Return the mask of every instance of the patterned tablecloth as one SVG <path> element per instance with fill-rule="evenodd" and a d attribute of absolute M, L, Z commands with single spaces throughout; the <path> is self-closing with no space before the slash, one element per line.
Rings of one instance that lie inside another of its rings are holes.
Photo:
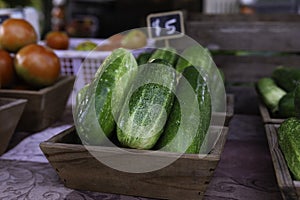
<path fill-rule="evenodd" d="M 238 94 L 235 99 L 235 115 L 232 120 L 229 127 L 229 134 L 219 164 L 209 185 L 204 199 L 214 200 L 225 199 L 236 199 L 247 200 L 251 199 L 260 200 L 273 200 L 281 199 L 274 172 L 262 121 L 254 105 L 250 106 L 249 114 L 245 109 L 244 100 L 247 99 L 247 102 L 256 103 L 257 98 L 253 88 L 229 88 L 229 91 L 234 94 Z M 63 199 L 82 200 L 80 199 L 89 200 L 99 199 L 112 200 L 130 200 L 145 199 L 145 198 L 111 194 L 107 194 L 87 191 L 80 191 L 67 188 L 63 185 L 55 171 L 48 162 L 41 151 L 39 147 L 40 142 L 45 141 L 62 130 L 66 129 L 72 125 L 72 118 L 70 110 L 67 109 L 61 120 L 41 132 L 33 134 L 17 132 L 14 135 L 8 151 L 0 157 L 0 200 L 24 199 L 33 200 L 58 200 Z M 243 92 L 247 97 L 243 96 Z"/>

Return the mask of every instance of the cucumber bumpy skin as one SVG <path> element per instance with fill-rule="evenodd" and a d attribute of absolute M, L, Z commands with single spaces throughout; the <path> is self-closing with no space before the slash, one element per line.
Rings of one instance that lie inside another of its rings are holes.
<path fill-rule="evenodd" d="M 165 130 L 158 142 L 155 149 L 159 149 L 163 148 L 164 151 L 167 151 L 183 153 L 199 153 L 200 149 L 210 125 L 211 115 L 211 99 L 207 84 L 206 83 L 201 75 L 195 67 L 191 66 L 185 68 L 183 74 L 180 80 L 177 89 L 177 96 L 186 96 L 186 88 L 183 83 L 183 77 L 187 80 L 192 87 L 195 93 L 199 112 L 196 112 L 196 108 L 192 108 L 188 115 L 189 119 L 187 123 L 190 123 L 190 125 L 186 125 L 184 130 L 178 130 L 181 124 L 181 120 L 182 114 L 180 110 L 180 106 L 179 101 L 175 99 L 174 105 L 166 126 Z M 200 117 L 198 127 L 194 127 L 198 117 Z M 192 131 L 195 129 L 196 133 Z M 189 101 L 193 101 L 190 98 Z M 193 103 L 189 103 L 190 105 Z"/>
<path fill-rule="evenodd" d="M 296 118 L 292 117 L 294 118 L 289 118 L 282 123 L 279 128 L 278 131 L 279 144 L 287 162 L 287 164 L 289 168 L 296 180 L 300 180 L 300 122 L 299 118 Z"/>
<path fill-rule="evenodd" d="M 134 56 L 128 51 L 122 48 L 120 48 L 113 51 L 104 61 L 96 73 L 95 78 L 88 87 L 84 89 L 84 97 L 77 98 L 81 100 L 76 106 L 75 123 L 81 138 L 85 144 L 96 145 L 100 145 L 105 140 L 105 136 L 110 138 L 116 126 L 114 115 L 117 119 L 117 116 L 127 92 L 133 80 L 138 67 Z M 121 84 L 117 85 L 117 82 L 121 79 L 123 75 L 130 73 L 131 76 Z M 112 99 L 112 92 L 114 92 L 116 98 Z M 112 112 L 114 108 L 115 113 Z"/>
<path fill-rule="evenodd" d="M 150 149 L 155 145 L 161 134 L 167 118 L 172 106 L 174 97 L 174 93 L 176 82 L 176 72 L 167 68 L 159 66 L 162 64 L 155 63 L 142 68 L 135 81 L 132 85 L 135 86 L 143 82 L 148 77 L 154 78 L 156 80 L 161 80 L 164 84 L 158 84 L 159 81 L 154 81 L 144 84 L 136 90 L 132 87 L 126 99 L 118 121 L 117 135 L 118 139 L 122 146 L 139 149 Z M 163 78 L 161 78 L 163 74 Z"/>

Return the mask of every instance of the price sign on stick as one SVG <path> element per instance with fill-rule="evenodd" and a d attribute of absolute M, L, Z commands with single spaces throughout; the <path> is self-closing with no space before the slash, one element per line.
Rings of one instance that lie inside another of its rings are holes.
<path fill-rule="evenodd" d="M 184 32 L 183 15 L 181 11 L 170 11 L 172 12 L 167 12 L 151 14 L 147 16 L 147 25 L 149 28 L 149 37 L 157 40 L 166 40 L 168 39 L 182 37 L 184 34 Z"/>

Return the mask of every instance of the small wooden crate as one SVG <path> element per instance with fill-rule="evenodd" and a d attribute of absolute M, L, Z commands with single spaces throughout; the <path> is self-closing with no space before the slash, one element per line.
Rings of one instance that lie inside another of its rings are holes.
<path fill-rule="evenodd" d="M 17 130 L 24 131 L 34 132 L 39 131 L 44 129 L 50 125 L 54 122 L 61 116 L 64 111 L 67 101 L 72 90 L 75 79 L 75 76 L 66 76 L 60 78 L 54 85 L 47 87 L 37 91 L 29 90 L 20 90 L 0 89 L 0 97 L 17 98 L 26 99 L 28 100 L 21 118 L 17 126 Z"/>
<path fill-rule="evenodd" d="M 259 105 L 259 110 L 262 117 L 263 122 L 266 124 L 279 124 L 281 123 L 286 119 L 282 118 L 278 118 L 272 117 L 268 109 L 264 103 L 260 100 Z"/>
<path fill-rule="evenodd" d="M 118 194 L 155 198 L 170 199 L 202 199 L 216 167 L 219 161 L 226 139 L 228 128 L 223 128 L 220 136 L 212 151 L 208 154 L 202 157 L 197 154 L 184 154 L 177 160 L 167 167 L 152 172 L 144 173 L 129 173 L 118 171 L 107 166 L 94 158 L 86 149 L 82 144 L 75 144 L 75 128 L 73 127 L 66 130 L 46 141 L 41 143 L 40 147 L 52 166 L 55 168 L 59 176 L 66 186 L 70 188 L 84 190 Z M 132 154 L 117 151 L 117 147 L 107 147 L 97 146 L 92 149 L 98 153 L 101 153 L 101 156 L 132 156 Z M 153 159 L 167 159 L 174 155 L 174 153 L 166 152 L 160 152 L 159 155 L 155 155 Z M 130 151 L 142 153 L 143 156 L 152 156 L 151 151 L 139 150 L 135 150 L 131 149 Z"/>
<path fill-rule="evenodd" d="M 272 159 L 274 168 L 275 170 L 277 180 L 283 199 L 288 200 L 295 200 L 300 199 L 300 181 L 297 181 L 293 180 L 287 165 L 286 161 L 278 143 L 278 137 L 277 129 L 279 125 L 270 124 L 266 124 L 265 127 L 269 146 Z"/>
<path fill-rule="evenodd" d="M 0 119 L 1 123 L 0 128 L 0 155 L 1 155 L 5 152 L 7 148 L 11 138 L 19 121 L 27 101 L 28 100 L 22 99 L 2 98 L 0 98 Z"/>

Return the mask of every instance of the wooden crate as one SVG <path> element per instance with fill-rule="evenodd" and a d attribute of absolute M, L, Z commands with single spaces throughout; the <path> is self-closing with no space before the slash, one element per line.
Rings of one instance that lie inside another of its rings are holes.
<path fill-rule="evenodd" d="M 279 124 L 281 123 L 286 119 L 282 118 L 277 118 L 271 115 L 270 111 L 269 110 L 264 103 L 260 100 L 259 103 L 259 109 L 262 119 L 265 124 Z"/>
<path fill-rule="evenodd" d="M 275 172 L 277 180 L 278 185 L 280 189 L 283 199 L 288 200 L 295 200 L 300 199 L 300 181 L 297 181 L 293 180 L 289 170 L 283 154 L 278 143 L 278 137 L 277 129 L 279 125 L 270 124 L 266 124 L 265 127 L 266 132 L 269 146 Z"/>
<path fill-rule="evenodd" d="M 1 96 L 0 101 L 0 119 L 1 123 L 0 130 L 0 155 L 1 155 L 5 152 L 7 148 L 11 138 L 19 121 L 22 114 L 27 101 L 26 99 L 22 99 L 2 98 Z"/>
<path fill-rule="evenodd" d="M 36 91 L 30 90 L 20 90 L 0 89 L 0 97 L 17 98 L 26 99 L 28 100 L 23 113 L 17 127 L 17 130 L 24 131 L 36 132 L 44 129 L 50 125 L 58 119 L 63 113 L 70 94 L 72 90 L 75 79 L 75 76 L 66 76 L 61 78 L 53 85 Z"/>
<path fill-rule="evenodd" d="M 217 66 L 223 70 L 226 82 L 230 84 L 245 84 L 254 83 L 259 79 L 263 77 L 270 76 L 271 72 L 279 65 L 283 65 L 295 67 L 300 67 L 300 57 L 298 53 L 300 50 L 300 41 L 297 39 L 300 31 L 300 15 L 264 15 L 260 14 L 252 15 L 241 15 L 235 14 L 229 15 L 205 15 L 197 13 L 191 13 L 186 20 L 186 34 L 203 46 L 217 53 L 213 54 L 213 59 Z M 235 51 L 247 51 L 249 54 L 242 56 L 237 55 Z"/>
<path fill-rule="evenodd" d="M 203 198 L 206 189 L 209 183 L 220 158 L 226 139 L 228 128 L 223 128 L 220 136 L 212 151 L 207 155 L 203 155 L 203 157 L 199 157 L 199 154 L 184 154 L 177 160 L 170 165 L 162 169 L 145 173 L 129 173 L 118 171 L 107 166 L 94 158 L 86 149 L 82 144 L 75 144 L 75 128 L 71 127 L 63 132 L 40 144 L 42 150 L 49 161 L 58 174 L 65 186 L 75 189 L 95 191 L 102 192 L 154 198 L 171 199 L 199 199 Z M 104 147 L 98 146 L 93 148 L 94 151 L 101 154 L 101 156 L 120 156 L 124 157 L 133 155 L 125 151 L 117 151 L 118 147 Z M 163 152 L 153 155 L 151 151 L 127 149 L 129 151 L 137 153 L 143 156 L 151 156 L 154 160 L 159 159 L 164 160 L 174 156 L 174 153 L 167 152 Z"/>
<path fill-rule="evenodd" d="M 226 112 L 225 117 L 224 126 L 229 126 L 229 124 L 234 114 L 234 95 L 232 94 L 226 94 Z M 216 117 L 222 117 L 224 116 L 220 113 L 213 113 L 213 116 Z"/>

